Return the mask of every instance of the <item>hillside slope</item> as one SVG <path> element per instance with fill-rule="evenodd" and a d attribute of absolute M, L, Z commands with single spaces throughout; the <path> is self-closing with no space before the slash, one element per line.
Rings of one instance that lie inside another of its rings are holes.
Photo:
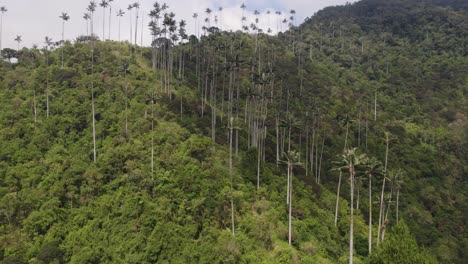
<path fill-rule="evenodd" d="M 7 263 L 347 263 L 349 252 L 351 206 L 354 214 L 354 258 L 356 263 L 462 263 L 466 258 L 467 187 L 465 94 L 468 86 L 468 15 L 463 3 L 458 1 L 397 1 L 389 5 L 385 1 L 365 0 L 352 5 L 326 8 L 302 24 L 276 36 L 270 36 L 253 29 L 248 32 L 222 32 L 212 27 L 199 39 L 192 35 L 186 44 L 168 46 L 171 40 L 157 39 L 154 49 L 137 47 L 124 43 L 95 41 L 84 36 L 64 46 L 65 66 L 61 67 L 61 50 L 24 49 L 17 53 L 18 63 L 2 62 L 0 68 L 0 261 Z M 380 160 L 388 170 L 375 173 L 372 184 L 368 185 L 368 163 L 356 164 L 356 179 L 350 184 L 348 148 L 356 148 L 356 153 Z M 368 243 L 368 219 L 370 211 L 374 217 L 372 223 L 372 255 Z M 384 207 L 381 227 L 378 223 L 380 204 Z M 337 207 L 337 184 L 341 176 L 341 188 Z M 381 203 L 383 174 L 387 177 Z M 386 237 L 378 246 L 377 235 Z M 290 218 L 291 235 L 287 232 Z M 292 190 L 289 203 L 288 189 Z"/>

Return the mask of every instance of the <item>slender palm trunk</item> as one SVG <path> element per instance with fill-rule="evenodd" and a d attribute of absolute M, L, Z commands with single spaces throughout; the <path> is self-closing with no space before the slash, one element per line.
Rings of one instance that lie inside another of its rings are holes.
<path fill-rule="evenodd" d="M 336 208 L 335 209 L 335 227 L 337 224 L 338 215 L 339 201 L 339 196 L 340 192 L 341 184 L 342 173 L 340 169 L 339 178 L 339 180 L 337 190 Z M 344 150 L 342 151 L 345 151 L 347 146 L 347 141 L 349 129 L 349 123 L 347 123 L 345 138 Z"/>
<path fill-rule="evenodd" d="M 288 181 L 289 203 L 288 222 L 288 240 L 289 246 L 291 246 L 292 236 L 292 165 L 290 164 L 288 164 L 288 173 L 290 184 Z"/>
<path fill-rule="evenodd" d="M 92 104 L 92 122 L 93 142 L 93 160 L 95 164 L 97 159 L 96 150 L 96 138 L 95 119 L 95 115 L 94 96 L 94 47 L 92 47 L 92 68 L 91 75 L 92 73 L 91 80 L 91 84 Z"/>
<path fill-rule="evenodd" d="M 120 43 L 121 39 L 121 19 L 119 16 L 118 29 L 118 40 Z"/>
<path fill-rule="evenodd" d="M 34 88 L 33 93 L 33 105 L 34 119 L 34 123 L 38 122 L 37 121 L 37 114 L 36 99 L 36 92 Z"/>
<path fill-rule="evenodd" d="M 235 236 L 235 227 L 234 210 L 233 191 L 233 177 L 232 158 L 232 153 L 233 133 L 233 125 L 231 120 L 231 125 L 229 133 L 229 139 L 230 143 L 229 148 L 229 168 L 230 180 L 231 200 L 231 213 L 232 231 L 232 235 Z"/>
<path fill-rule="evenodd" d="M 111 25 L 112 11 L 112 7 L 110 4 L 109 9 L 109 15 L 108 30 L 108 38 L 110 41 L 111 37 Z"/>
<path fill-rule="evenodd" d="M 388 159 L 389 139 L 387 133 L 386 138 L 386 152 L 385 159 L 384 172 L 384 176 L 381 193 L 380 201 L 379 220 L 378 230 L 377 241 L 377 245 L 379 245 L 381 239 L 381 235 L 383 223 L 384 198 L 384 193 L 386 180 L 386 176 Z"/>
<path fill-rule="evenodd" d="M 135 11 L 135 41 L 134 39 L 135 45 L 137 45 L 138 27 L 139 11 L 138 7 Z"/>
<path fill-rule="evenodd" d="M 349 264 L 353 263 L 353 242 L 354 222 L 353 224 L 354 218 L 354 169 L 353 164 L 350 164 L 349 170 L 350 176 L 350 234 L 349 247 L 350 252 L 349 259 Z"/>
<path fill-rule="evenodd" d="M 64 29 L 65 21 L 63 21 L 62 24 L 62 50 L 61 54 L 62 52 L 61 56 L 62 54 L 61 64 L 61 68 L 65 67 L 64 66 L 64 43 L 65 45 L 64 40 Z"/>
<path fill-rule="evenodd" d="M 396 222 L 398 225 L 399 221 L 399 191 L 400 191 L 398 187 L 397 191 L 396 204 Z"/>
<path fill-rule="evenodd" d="M 1 51 L 2 51 L 2 42 L 3 26 L 3 13 L 4 12 L 0 13 L 0 50 Z M 0 51 L 0 54 L 0 58 L 1 60 L 2 56 Z"/>
<path fill-rule="evenodd" d="M 46 55 L 46 65 L 47 69 L 46 78 L 46 114 L 47 120 L 49 117 L 49 71 L 48 54 L 47 54 Z M 47 50 L 46 52 L 47 53 Z"/>
<path fill-rule="evenodd" d="M 151 177 L 153 183 L 154 181 L 154 91 L 153 93 L 151 103 L 152 103 L 151 108 Z"/>
<path fill-rule="evenodd" d="M 132 13 L 130 8 L 129 12 L 130 24 L 130 32 L 129 43 L 132 44 L 133 33 L 132 26 Z"/>
<path fill-rule="evenodd" d="M 103 34 L 102 32 L 103 36 L 102 41 L 105 41 L 105 22 L 106 12 L 106 8 L 103 8 Z"/>
<path fill-rule="evenodd" d="M 374 121 L 376 121 L 377 117 L 377 91 L 375 91 L 374 100 Z"/>
<path fill-rule="evenodd" d="M 372 251 L 372 174 L 369 174 L 369 214 L 368 234 L 368 249 L 370 255 Z"/>

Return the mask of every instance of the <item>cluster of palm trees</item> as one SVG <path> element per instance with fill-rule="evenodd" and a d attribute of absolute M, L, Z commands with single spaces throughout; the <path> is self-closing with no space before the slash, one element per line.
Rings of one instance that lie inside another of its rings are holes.
<path fill-rule="evenodd" d="M 235 188 L 232 163 L 238 152 L 240 129 L 245 130 L 248 148 L 257 148 L 257 191 L 261 186 L 262 163 L 266 161 L 266 147 L 268 134 L 268 118 L 274 117 L 274 129 L 277 134 L 268 139 L 276 144 L 276 164 L 287 164 L 286 202 L 288 209 L 288 243 L 292 244 L 293 172 L 295 167 L 304 166 L 306 173 L 314 174 L 319 185 L 327 129 L 322 118 L 323 112 L 318 104 L 311 107 L 312 115 L 307 112 L 304 121 L 294 116 L 290 100 L 294 92 L 275 72 L 277 59 L 272 56 L 274 49 L 260 25 L 260 11 L 254 10 L 254 20 L 249 26 L 245 14 L 247 6 L 242 3 L 241 31 L 254 34 L 255 43 L 251 50 L 246 49 L 246 43 L 237 35 L 242 33 L 224 32 L 225 40 L 219 40 L 223 7 L 219 7 L 217 15 L 212 18 L 213 10 L 208 7 L 205 11 L 206 16 L 202 28 L 198 22 L 199 14 L 194 12 L 195 34 L 200 41 L 186 44 L 188 38 L 185 20 L 177 21 L 174 13 L 169 11 L 169 5 L 156 2 L 150 11 L 148 24 L 152 39 L 152 68 L 159 71 L 161 92 L 172 100 L 175 86 L 185 81 L 185 60 L 189 53 L 195 68 L 195 76 L 201 104 L 201 116 L 208 115 L 206 109 L 211 108 L 211 139 L 215 142 L 219 119 L 226 124 L 229 147 L 229 169 L 231 197 L 231 231 L 235 236 L 235 205 L 232 193 Z M 372 250 L 372 204 L 373 177 L 382 176 L 382 186 L 380 198 L 377 244 L 384 240 L 385 228 L 389 221 L 389 211 L 396 196 L 396 223 L 398 221 L 399 195 L 404 172 L 400 170 L 387 172 L 389 143 L 392 139 L 389 133 L 385 135 L 386 148 L 385 165 L 375 159 L 359 153 L 358 149 L 348 147 L 351 120 L 348 115 L 342 123 L 346 130 L 343 149 L 338 166 L 339 174 L 335 215 L 335 225 L 337 224 L 340 193 L 343 175 L 349 174 L 350 194 L 350 264 L 353 256 L 354 210 L 359 208 L 359 186 L 364 179 L 368 179 L 369 201 L 369 254 Z M 284 18 L 281 11 L 276 11 L 277 32 L 284 30 L 280 25 L 288 23 L 290 29 L 284 37 L 288 44 L 288 48 L 299 58 L 298 65 L 299 72 L 303 71 L 303 64 L 307 58 L 303 56 L 304 46 L 313 46 L 296 31 L 295 10 L 290 10 L 288 19 Z M 118 39 L 120 43 L 121 37 L 120 27 L 122 18 L 128 13 L 130 24 L 130 44 L 136 46 L 140 21 L 144 26 L 144 20 L 140 10 L 140 4 L 136 2 L 128 6 L 126 11 L 119 9 L 116 13 L 119 22 Z M 103 13 L 102 41 L 106 40 L 106 14 L 109 7 L 107 39 L 111 40 L 112 0 L 104 0 L 99 3 Z M 83 18 L 86 22 L 86 32 L 88 36 L 95 36 L 94 25 L 94 15 L 98 7 L 96 1 L 90 1 Z M 93 161 L 97 161 L 94 96 L 94 78 L 91 79 L 93 146 Z M 71 17 L 65 12 L 59 16 L 62 21 L 61 66 L 64 67 L 65 24 Z M 48 66 L 48 52 L 52 44 L 51 38 L 46 38 L 44 52 Z M 152 139 L 151 146 L 151 175 L 154 171 L 154 144 Z M 49 77 L 47 76 L 46 94 L 47 100 L 47 117 L 49 117 Z M 92 73 L 94 73 L 94 44 L 92 40 L 91 47 Z M 122 68 L 127 90 L 128 63 Z M 183 95 L 179 93 L 181 114 L 183 110 Z M 128 136 L 128 121 L 126 116 L 124 133 Z M 151 102 L 153 109 L 156 97 L 153 90 Z M 359 124 L 358 146 L 360 145 L 361 129 Z M 2 20 L 7 8 L 1 7 Z M 270 20 L 266 32 L 272 33 Z M 22 40 L 21 36 L 17 36 L 18 48 Z M 367 148 L 367 117 L 366 119 L 366 150 Z M 302 95 L 302 73 L 301 78 L 300 95 Z M 301 161 L 301 153 L 305 153 L 305 159 Z M 266 11 L 268 19 L 273 13 Z M 125 112 L 127 116 L 128 106 L 126 101 Z M 373 117 L 376 119 L 376 103 Z M 357 203 L 353 201 L 357 191 Z M 244 79 L 248 80 L 248 86 L 243 83 Z M 151 129 L 155 126 L 152 118 Z M 143 37 L 143 27 L 139 30 Z M 200 27 L 204 32 L 200 37 Z"/>
<path fill-rule="evenodd" d="M 387 171 L 389 144 L 394 138 L 391 137 L 390 133 L 386 132 L 385 135 L 386 151 L 384 164 L 375 158 L 361 153 L 355 148 L 349 148 L 344 150 L 343 154 L 340 155 L 340 161 L 336 162 L 338 170 L 349 174 L 350 194 L 350 220 L 349 263 L 353 264 L 354 238 L 354 209 L 359 209 L 359 183 L 362 182 L 363 178 L 367 178 L 368 182 L 369 215 L 368 218 L 368 248 L 369 254 L 372 252 L 373 226 L 372 214 L 373 210 L 372 192 L 373 186 L 372 177 L 381 176 L 382 182 L 379 205 L 379 214 L 377 234 L 377 246 L 384 240 L 386 227 L 389 222 L 389 212 L 393 202 L 392 200 L 396 195 L 395 223 L 399 222 L 399 196 L 405 175 L 404 171 L 399 169 Z M 354 202 L 354 197 L 357 190 L 357 203 Z M 390 186 L 390 191 L 386 186 L 387 181 Z"/>

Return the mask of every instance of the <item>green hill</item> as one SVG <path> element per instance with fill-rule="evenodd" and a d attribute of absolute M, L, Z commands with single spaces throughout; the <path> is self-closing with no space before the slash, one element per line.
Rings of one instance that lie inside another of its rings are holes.
<path fill-rule="evenodd" d="M 465 1 L 396 1 L 364 0 L 351 5 L 325 8 L 301 24 L 275 36 L 265 34 L 254 26 L 247 31 L 223 32 L 209 26 L 202 37 L 191 36 L 182 44 L 155 31 L 154 48 L 143 48 L 125 43 L 82 37 L 64 44 L 62 68 L 62 48 L 42 49 L 3 50 L 4 61 L 0 66 L 0 263 L 348 263 L 351 225 L 354 263 L 463 263 L 468 257 L 466 229 L 468 205 L 465 99 L 468 85 L 468 16 Z M 369 252 L 369 213 L 372 213 L 372 253 Z M 169 35 L 185 39 L 184 32 L 179 36 L 168 27 Z M 8 62 L 16 57 L 19 63 Z"/>

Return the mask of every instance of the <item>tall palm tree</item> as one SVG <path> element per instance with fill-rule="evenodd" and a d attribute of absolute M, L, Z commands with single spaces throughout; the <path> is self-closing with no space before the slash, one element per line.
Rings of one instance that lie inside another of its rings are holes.
<path fill-rule="evenodd" d="M 2 44 L 2 35 L 3 21 L 3 17 L 4 13 L 6 13 L 8 11 L 5 6 L 1 6 L 0 9 L 0 59 L 2 55 L 1 56 Z"/>
<path fill-rule="evenodd" d="M 207 15 L 207 21 L 206 19 L 208 30 L 210 27 L 211 16 L 212 10 L 210 8 L 206 8 L 205 12 Z"/>
<path fill-rule="evenodd" d="M 369 202 L 369 206 L 368 239 L 368 247 L 369 255 L 372 251 L 372 177 L 378 175 L 382 174 L 383 171 L 382 164 L 380 161 L 373 157 L 365 160 L 364 165 L 365 165 L 363 173 L 368 179 Z"/>
<path fill-rule="evenodd" d="M 20 45 L 20 44 L 22 41 L 22 37 L 21 35 L 17 35 L 15 39 L 13 40 L 17 42 L 17 51 L 19 51 Z"/>
<path fill-rule="evenodd" d="M 129 13 L 130 29 L 130 33 L 129 42 L 131 45 L 132 41 L 133 32 L 132 29 L 132 10 L 134 7 L 133 5 L 129 5 L 127 8 L 127 9 Z"/>
<path fill-rule="evenodd" d="M 46 77 L 46 117 L 49 118 L 49 65 L 48 54 L 49 46 L 50 48 L 53 44 L 52 39 L 46 36 L 45 39 L 44 53 L 46 58 L 46 66 L 47 70 Z"/>
<path fill-rule="evenodd" d="M 233 157 L 232 153 L 233 145 L 233 130 L 238 129 L 240 129 L 239 128 L 238 124 L 237 126 L 238 120 L 233 117 L 231 117 L 229 121 L 228 127 L 229 131 L 229 165 L 230 185 L 230 190 L 231 213 L 232 235 L 235 236 L 235 228 L 234 207 L 234 200 L 233 193 L 234 189 L 233 180 L 233 170 L 232 161 Z"/>
<path fill-rule="evenodd" d="M 124 15 L 125 13 L 122 9 L 119 9 L 118 13 L 117 11 L 117 17 L 119 17 L 118 30 L 118 40 L 120 43 L 121 39 L 121 19 Z"/>
<path fill-rule="evenodd" d="M 67 22 L 70 18 L 70 17 L 67 13 L 63 12 L 62 13 L 59 17 L 62 19 L 62 53 L 61 51 L 62 55 L 61 65 L 62 69 L 64 65 L 64 38 L 65 22 Z"/>
<path fill-rule="evenodd" d="M 105 39 L 105 24 L 106 8 L 107 8 L 109 4 L 108 1 L 104 0 L 102 0 L 100 4 L 100 5 L 103 9 L 103 33 L 102 31 L 103 36 L 102 41 L 106 40 Z"/>
<path fill-rule="evenodd" d="M 218 9 L 219 13 L 219 22 L 221 32 L 222 30 L 222 25 L 223 23 L 222 18 L 222 14 L 223 8 L 221 5 Z"/>
<path fill-rule="evenodd" d="M 139 2 L 135 2 L 133 5 L 133 6 L 135 9 L 135 45 L 137 45 L 138 28 L 139 12 L 140 4 Z"/>
<path fill-rule="evenodd" d="M 111 37 L 111 29 L 112 13 L 112 2 L 115 0 L 108 0 L 109 8 L 109 16 L 108 27 L 109 25 L 108 34 L 108 38 L 110 41 Z"/>
<path fill-rule="evenodd" d="M 349 131 L 349 127 L 351 123 L 354 120 L 351 120 L 349 115 L 347 115 L 341 120 L 340 121 L 341 125 L 345 126 L 346 128 L 345 139 L 343 151 L 344 153 L 347 148 L 347 144 Z M 338 213 L 339 204 L 339 200 L 341 185 L 342 176 L 342 172 L 340 169 L 339 174 L 339 178 L 337 190 L 336 204 L 335 211 L 335 226 L 337 225 Z"/>
<path fill-rule="evenodd" d="M 293 172 L 294 166 L 301 166 L 300 159 L 300 153 L 296 151 L 289 151 L 283 155 L 286 157 L 286 162 L 282 162 L 287 164 L 288 183 L 287 188 L 287 192 L 289 197 L 288 212 L 288 242 L 289 246 L 291 246 L 292 240 L 292 194 L 293 186 L 292 188 L 293 179 Z"/>
<path fill-rule="evenodd" d="M 198 38 L 199 38 L 198 19 L 198 13 L 193 13 L 192 18 L 194 18 L 195 22 L 195 33 L 197 37 Z"/>
<path fill-rule="evenodd" d="M 244 22 L 246 19 L 244 15 L 245 10 L 247 6 L 243 3 L 242 4 L 240 8 L 242 9 L 241 27 L 244 28 Z"/>
<path fill-rule="evenodd" d="M 89 35 L 88 24 L 89 23 L 88 20 L 90 20 L 91 17 L 89 13 L 85 13 L 83 16 L 83 18 L 86 22 L 86 35 Z"/>
<path fill-rule="evenodd" d="M 93 20 L 94 22 L 94 12 L 96 11 L 97 5 L 95 1 L 91 1 L 88 6 L 87 9 L 90 15 L 90 30 L 91 36 L 94 35 L 94 25 Z"/>
<path fill-rule="evenodd" d="M 355 179 L 357 168 L 364 164 L 367 158 L 364 154 L 358 154 L 356 147 L 351 149 L 346 149 L 342 155 L 340 155 L 340 159 L 339 163 L 340 165 L 339 169 L 341 170 L 348 171 L 350 178 L 350 216 L 349 253 L 349 264 L 353 264 L 354 238 L 354 191 Z"/>

